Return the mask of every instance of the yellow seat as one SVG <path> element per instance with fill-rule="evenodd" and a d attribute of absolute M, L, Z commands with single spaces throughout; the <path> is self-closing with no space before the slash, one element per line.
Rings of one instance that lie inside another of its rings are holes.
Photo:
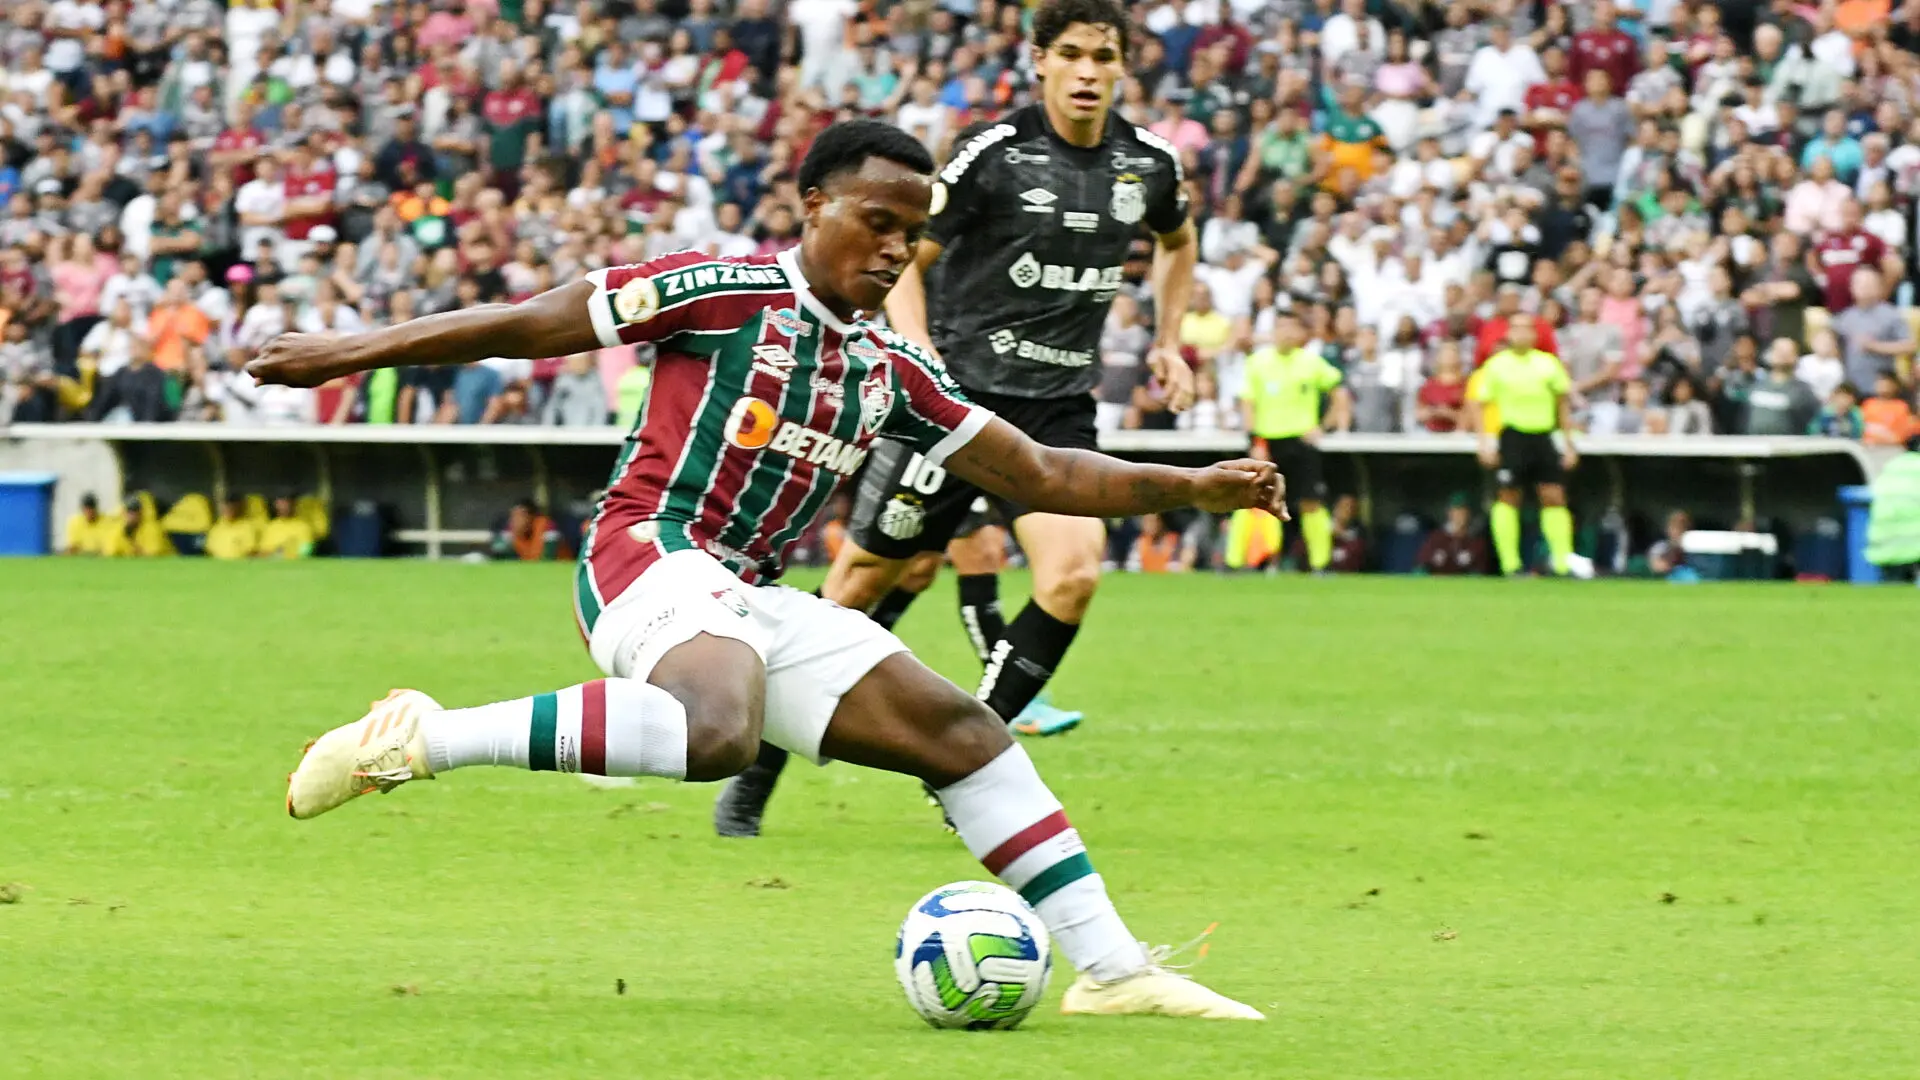
<path fill-rule="evenodd" d="M 257 493 L 245 495 L 243 517 L 263 527 L 271 518 L 270 510 L 265 497 Z"/>

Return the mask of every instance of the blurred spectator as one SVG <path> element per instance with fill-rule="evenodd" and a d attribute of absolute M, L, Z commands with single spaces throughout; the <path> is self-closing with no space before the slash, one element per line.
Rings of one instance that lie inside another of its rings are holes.
<path fill-rule="evenodd" d="M 245 499 L 231 495 L 224 503 L 218 517 L 208 529 L 205 542 L 205 554 L 211 558 L 223 560 L 238 560 L 252 558 L 259 552 L 261 529 L 259 523 L 245 516 Z"/>
<path fill-rule="evenodd" d="M 1190 538 L 1169 528 L 1160 514 L 1150 514 L 1140 518 L 1140 536 L 1136 539 L 1129 561 L 1128 569 L 1146 573 L 1177 573 L 1193 570 L 1196 559 L 1196 547 Z"/>
<path fill-rule="evenodd" d="M 555 523 L 531 501 L 521 501 L 511 509 L 504 525 L 495 535 L 491 544 L 492 556 L 497 559 L 514 559 L 522 561 L 572 561 L 573 555 L 565 536 Z"/>
<path fill-rule="evenodd" d="M 1472 532 L 1473 512 L 1470 501 L 1464 494 L 1456 494 L 1450 499 L 1443 524 L 1429 533 L 1422 543 L 1415 560 L 1416 572 L 1439 576 L 1466 575 L 1485 575 L 1490 571 L 1489 555 L 1485 538 Z"/>
<path fill-rule="evenodd" d="M 95 526 L 100 530 L 100 554 L 111 557 L 159 557 L 176 554 L 173 546 L 156 515 L 149 496 L 142 494 L 126 499 L 122 513 L 118 518 L 104 519 Z"/>
<path fill-rule="evenodd" d="M 1873 396 L 1861 403 L 1860 412 L 1864 428 L 1862 438 L 1868 445 L 1889 446 L 1903 446 L 1914 430 L 1914 413 L 1911 404 L 1905 397 L 1898 377 L 1891 372 L 1883 372 L 1876 378 Z"/>
<path fill-rule="evenodd" d="M 1430 432 L 1445 433 L 1461 430 L 1466 420 L 1466 383 L 1458 344 L 1450 341 L 1440 346 L 1436 354 L 1433 374 L 1425 380 L 1418 393 L 1416 415 L 1419 422 Z"/>
<path fill-rule="evenodd" d="M 1331 512 L 1332 548 L 1327 570 L 1336 573 L 1358 573 L 1367 569 L 1367 547 L 1365 534 L 1358 520 L 1358 500 L 1350 494 L 1344 494 L 1334 499 Z M 1307 555 L 1303 540 L 1294 543 L 1293 558 L 1302 565 L 1306 565 Z"/>
<path fill-rule="evenodd" d="M 1837 386 L 1848 379 L 1847 367 L 1841 355 L 1838 336 L 1830 329 L 1822 329 L 1811 336 L 1811 351 L 1800 358 L 1794 369 L 1794 377 L 1807 385 L 1818 399 L 1825 400 Z"/>
<path fill-rule="evenodd" d="M 1647 557 L 1648 569 L 1655 575 L 1664 577 L 1686 563 L 1683 538 L 1692 528 L 1691 517 L 1684 511 L 1677 510 L 1669 514 L 1662 538 L 1650 548 Z"/>
<path fill-rule="evenodd" d="M 554 377 L 542 410 L 542 422 L 549 425 L 574 426 L 598 426 L 608 423 L 610 415 L 603 385 L 591 354 L 582 353 L 567 357 L 562 371 Z"/>
<path fill-rule="evenodd" d="M 1884 279 L 1877 270 L 1862 268 L 1851 273 L 1849 291 L 1852 305 L 1834 316 L 1831 326 L 1843 342 L 1847 379 L 1858 386 L 1871 386 L 1881 373 L 1891 369 L 1896 359 L 1912 352 L 1915 345 L 1911 328 L 1901 312 L 1885 300 Z"/>
<path fill-rule="evenodd" d="M 1140 385 L 1146 370 L 1144 363 L 1152 333 L 1143 323 L 1138 305 L 1132 296 L 1123 293 L 1116 296 L 1108 314 L 1101 337 L 1102 382 L 1097 392 L 1096 425 L 1103 432 L 1138 426 L 1138 416 L 1129 419 L 1135 388 Z"/>
<path fill-rule="evenodd" d="M 152 308 L 146 322 L 145 337 L 151 343 L 154 364 L 164 371 L 177 372 L 184 369 L 189 346 L 199 346 L 207 340 L 211 331 L 211 322 L 204 311 L 190 299 L 187 277 L 175 276 L 167 284 L 159 300 Z"/>
<path fill-rule="evenodd" d="M 28 338 L 28 325 L 21 319 L 9 319 L 0 335 L 0 426 L 13 422 L 50 422 L 56 418 L 58 410 L 58 384 L 50 351 Z"/>
<path fill-rule="evenodd" d="M 97 497 L 89 491 L 81 497 L 79 509 L 67 519 L 64 532 L 65 542 L 64 553 L 68 555 L 103 555 L 111 542 L 109 532 L 116 524 L 103 517 L 99 510 Z"/>
<path fill-rule="evenodd" d="M 1713 418 L 1707 403 L 1699 397 L 1699 388 L 1690 374 L 1682 374 L 1668 385 L 1663 403 L 1665 409 L 1664 424 L 1667 435 L 1711 435 L 1713 431 Z"/>
<path fill-rule="evenodd" d="M 1842 383 L 1832 393 L 1807 430 L 1807 434 L 1860 441 L 1865 433 L 1865 422 L 1858 404 L 1859 399 L 1858 390 L 1850 383 Z"/>
<path fill-rule="evenodd" d="M 150 423 L 172 420 L 175 412 L 174 397 L 176 388 L 165 371 L 154 365 L 151 349 L 144 338 L 131 337 L 128 356 L 124 365 L 108 377 L 101 379 L 88 407 L 88 418 L 95 421 Z"/>
<path fill-rule="evenodd" d="M 274 498 L 272 518 L 261 528 L 257 546 L 258 557 L 292 559 L 309 557 L 312 553 L 316 539 L 312 524 L 295 513 L 295 500 L 289 495 Z"/>
<path fill-rule="evenodd" d="M 1766 376 L 1751 389 L 1747 397 L 1745 418 L 1740 430 L 1742 434 L 1778 436 L 1806 433 L 1820 411 L 1822 398 L 1806 383 L 1795 377 L 1798 364 L 1794 342 L 1780 337 L 1768 348 Z"/>

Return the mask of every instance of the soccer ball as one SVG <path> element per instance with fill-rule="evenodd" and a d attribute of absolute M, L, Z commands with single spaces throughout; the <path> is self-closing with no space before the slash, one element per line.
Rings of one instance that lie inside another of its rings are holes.
<path fill-rule="evenodd" d="M 947 1029 L 1012 1029 L 1021 1023 L 1044 995 L 1051 970 L 1051 948 L 1045 929 L 1036 913 L 1017 893 L 998 884 L 972 881 L 949 884 L 925 895 L 912 906 L 900 928 L 896 949 L 895 971 L 911 1007 L 933 1027 Z"/>

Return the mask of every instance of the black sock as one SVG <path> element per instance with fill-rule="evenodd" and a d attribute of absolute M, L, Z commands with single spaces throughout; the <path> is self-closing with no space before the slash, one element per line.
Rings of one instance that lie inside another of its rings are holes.
<path fill-rule="evenodd" d="M 789 752 L 768 742 L 762 742 L 753 767 L 769 771 L 772 777 L 777 777 L 788 761 Z"/>
<path fill-rule="evenodd" d="M 983 666 L 987 664 L 992 645 L 1004 635 L 1006 627 L 998 602 L 997 573 L 958 576 L 959 612 L 964 628 Z"/>
<path fill-rule="evenodd" d="M 1011 721 L 1037 696 L 1060 663 L 1078 631 L 1078 626 L 1060 622 L 1031 601 L 1007 627 L 992 649 L 981 684 L 979 696 L 1004 720 Z"/>
<path fill-rule="evenodd" d="M 885 595 L 876 605 L 869 617 L 883 628 L 890 630 L 904 614 L 919 594 L 899 588 L 895 588 Z"/>

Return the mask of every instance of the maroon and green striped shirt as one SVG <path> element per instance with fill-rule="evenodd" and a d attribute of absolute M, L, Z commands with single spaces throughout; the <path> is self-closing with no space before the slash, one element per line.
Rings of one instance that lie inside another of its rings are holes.
<path fill-rule="evenodd" d="M 668 551 L 705 549 L 750 585 L 774 577 L 803 529 L 815 518 L 840 482 L 857 472 L 873 439 L 882 433 L 909 443 L 938 464 L 982 430 L 991 414 L 967 402 L 936 359 L 891 331 L 863 321 L 848 324 L 834 316 L 808 289 L 793 250 L 778 255 L 723 259 L 678 252 L 650 262 L 595 271 L 589 311 L 598 338 L 605 347 L 653 341 L 658 352 L 648 399 L 626 443 L 583 548 L 582 608 L 591 615 Z M 601 558 L 602 538 L 617 531 L 639 542 L 636 549 Z"/>

